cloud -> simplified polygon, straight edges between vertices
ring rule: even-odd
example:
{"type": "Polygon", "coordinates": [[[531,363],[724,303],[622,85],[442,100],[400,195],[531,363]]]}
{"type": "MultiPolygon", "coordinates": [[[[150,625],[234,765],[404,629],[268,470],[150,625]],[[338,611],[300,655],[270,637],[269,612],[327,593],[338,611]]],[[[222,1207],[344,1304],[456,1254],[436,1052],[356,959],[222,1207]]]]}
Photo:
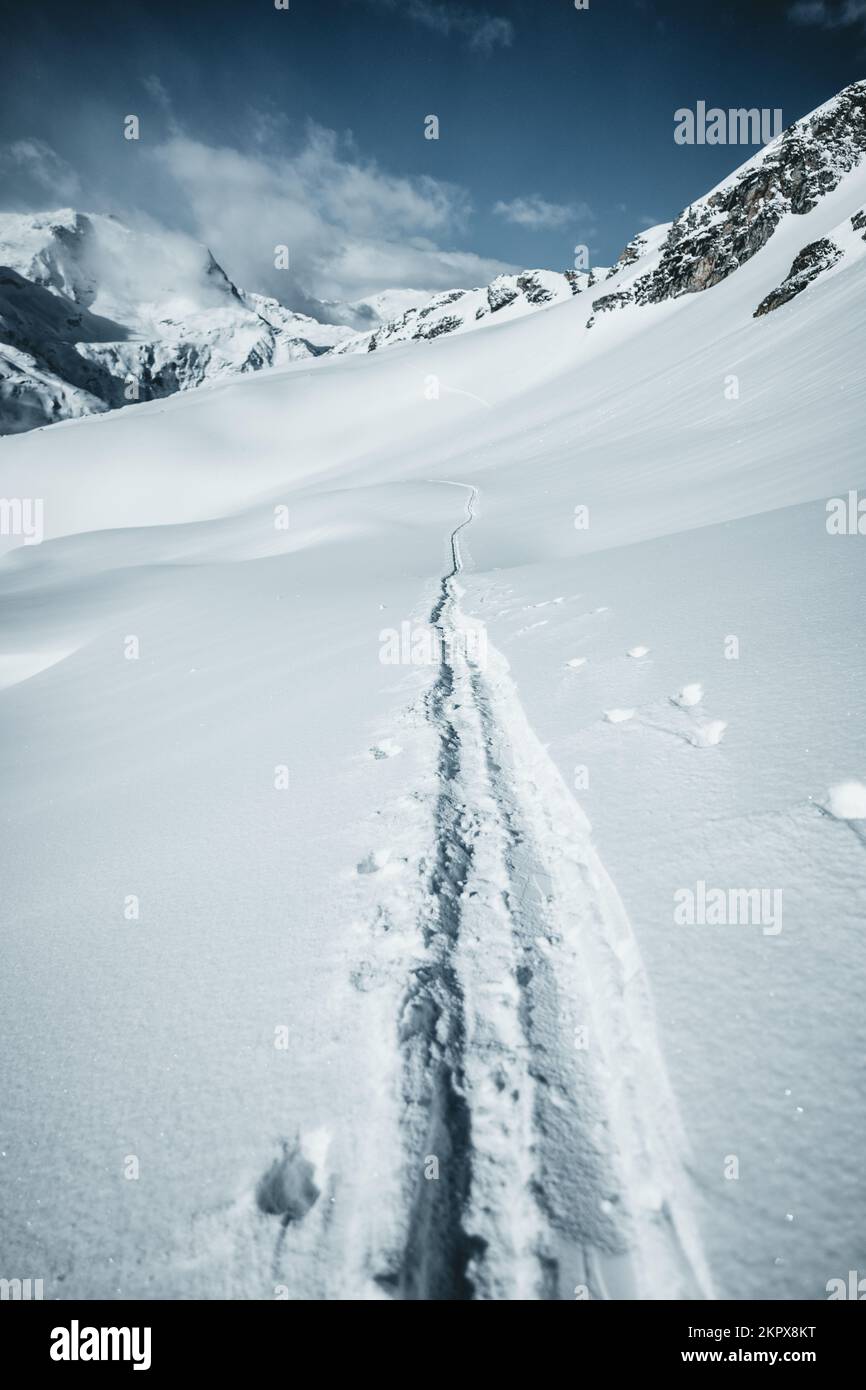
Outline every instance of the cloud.
{"type": "Polygon", "coordinates": [[[320,301],[360,299],[390,287],[431,291],[480,285],[515,267],[471,253],[446,249],[447,243],[464,231],[472,208],[464,189],[426,176],[413,179],[389,174],[372,161],[362,161],[355,150],[334,132],[310,123],[294,153],[275,153],[260,146],[252,154],[174,134],[152,154],[174,185],[178,200],[188,211],[194,234],[209,246],[232,279],[245,288],[264,292],[297,309],[318,314],[320,301]],[[275,268],[275,246],[289,247],[289,271],[275,268]]]}
{"type": "Polygon", "coordinates": [[[830,30],[840,29],[860,25],[866,27],[866,0],[841,0],[836,5],[825,0],[798,0],[787,12],[789,20],[796,25],[818,27],[830,30]]]}
{"type": "Polygon", "coordinates": [[[51,193],[53,206],[75,200],[80,192],[80,181],[75,171],[50,145],[38,138],[30,137],[0,147],[0,172],[15,179],[17,195],[22,202],[44,203],[45,190],[51,193]]]}
{"type": "Polygon", "coordinates": [[[369,4],[392,11],[399,11],[402,15],[427,28],[446,37],[453,35],[465,39],[472,50],[488,55],[496,46],[509,47],[514,40],[514,29],[510,20],[443,0],[364,0],[369,4]]]}
{"type": "Polygon", "coordinates": [[[538,195],[534,194],[527,197],[518,197],[509,201],[498,201],[493,208],[494,213],[512,224],[535,230],[556,229],[579,221],[583,223],[594,221],[593,216],[587,204],[583,203],[566,205],[549,202],[538,195]]]}

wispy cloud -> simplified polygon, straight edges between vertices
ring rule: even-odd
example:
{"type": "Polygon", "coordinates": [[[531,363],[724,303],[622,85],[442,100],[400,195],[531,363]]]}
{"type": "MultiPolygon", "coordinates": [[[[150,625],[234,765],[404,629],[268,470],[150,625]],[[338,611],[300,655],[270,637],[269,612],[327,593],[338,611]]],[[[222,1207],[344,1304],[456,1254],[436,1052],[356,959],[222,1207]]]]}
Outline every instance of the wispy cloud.
{"type": "Polygon", "coordinates": [[[799,0],[787,11],[789,20],[795,24],[833,30],[857,26],[866,27],[866,0],[839,0],[839,3],[832,3],[828,0],[799,0]]]}
{"type": "Polygon", "coordinates": [[[318,301],[361,299],[389,287],[433,291],[479,285],[514,267],[470,252],[450,250],[447,245],[465,228],[472,208],[463,188],[426,176],[414,178],[395,176],[359,156],[355,148],[332,131],[311,123],[301,144],[291,154],[260,149],[251,153],[174,134],[153,155],[175,184],[178,197],[191,216],[195,234],[210,247],[233,279],[245,287],[269,293],[295,308],[317,313],[318,301]],[[290,273],[274,267],[274,247],[289,246],[290,273]]]}
{"type": "Polygon", "coordinates": [[[154,104],[164,117],[166,129],[170,134],[175,135],[180,134],[180,126],[176,117],[173,104],[169,93],[158,74],[152,73],[142,78],[142,84],[154,104]]]}
{"type": "Polygon", "coordinates": [[[586,203],[570,204],[561,204],[548,201],[534,193],[525,197],[518,197],[508,201],[499,200],[493,207],[494,213],[512,224],[535,230],[555,229],[580,222],[585,224],[594,220],[590,209],[586,203]]]}
{"type": "Polygon", "coordinates": [[[362,0],[366,4],[395,12],[443,36],[454,36],[465,40],[471,49],[486,54],[498,46],[509,47],[514,40],[514,27],[509,19],[487,13],[482,10],[445,0],[362,0]]]}
{"type": "Polygon", "coordinates": [[[29,184],[38,201],[44,200],[44,192],[50,192],[53,206],[78,198],[80,191],[80,181],[75,171],[47,142],[31,136],[0,147],[0,172],[15,173],[20,183],[29,184]]]}

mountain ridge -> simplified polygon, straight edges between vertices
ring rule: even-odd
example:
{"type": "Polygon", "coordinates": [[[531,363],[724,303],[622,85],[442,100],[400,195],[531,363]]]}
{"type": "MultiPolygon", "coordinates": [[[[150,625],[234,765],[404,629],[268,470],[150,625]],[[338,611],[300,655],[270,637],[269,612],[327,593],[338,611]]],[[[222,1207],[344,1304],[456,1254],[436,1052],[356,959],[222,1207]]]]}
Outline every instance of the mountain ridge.
{"type": "MultiPolygon", "coordinates": [[[[183,391],[207,382],[323,356],[374,352],[395,345],[466,332],[587,295],[587,328],[593,328],[599,315],[644,308],[717,286],[758,254],[787,217],[804,217],[866,156],[866,81],[861,79],[798,120],[670,222],[646,229],[630,240],[612,267],[558,271],[537,269],[499,276],[488,286],[444,291],[418,303],[418,291],[385,291],[345,308],[373,325],[359,333],[346,323],[325,323],[234,284],[207,247],[177,233],[137,232],[112,217],[67,208],[40,214],[0,214],[0,433],[14,433],[183,391]]],[[[784,281],[753,307],[757,317],[788,303],[851,254],[859,256],[860,209],[820,250],[806,237],[784,281]]]]}

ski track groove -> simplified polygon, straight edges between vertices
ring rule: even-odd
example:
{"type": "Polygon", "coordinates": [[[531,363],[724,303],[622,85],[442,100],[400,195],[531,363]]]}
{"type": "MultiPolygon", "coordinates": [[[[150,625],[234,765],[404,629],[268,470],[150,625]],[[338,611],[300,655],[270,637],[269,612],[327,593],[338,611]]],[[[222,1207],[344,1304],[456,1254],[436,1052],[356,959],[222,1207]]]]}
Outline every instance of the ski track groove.
{"type": "Polygon", "coordinates": [[[452,568],[443,578],[429,620],[441,639],[440,669],[425,701],[426,717],[438,736],[435,851],[422,923],[425,959],[411,971],[400,1015],[407,1214],[402,1248],[380,1263],[376,1281],[393,1297],[408,1300],[470,1300],[712,1296],[688,1202],[678,1118],[657,1045],[638,953],[624,911],[589,842],[589,825],[525,720],[502,657],[489,649],[487,666],[472,653],[474,625],[460,610],[461,534],[474,521],[478,490],[468,483],[448,483],[467,489],[466,515],[450,536],[452,568]],[[591,1045],[584,1051],[575,1044],[576,1029],[588,1026],[591,1045]],[[431,1157],[440,1165],[437,1179],[424,1173],[431,1157]]]}

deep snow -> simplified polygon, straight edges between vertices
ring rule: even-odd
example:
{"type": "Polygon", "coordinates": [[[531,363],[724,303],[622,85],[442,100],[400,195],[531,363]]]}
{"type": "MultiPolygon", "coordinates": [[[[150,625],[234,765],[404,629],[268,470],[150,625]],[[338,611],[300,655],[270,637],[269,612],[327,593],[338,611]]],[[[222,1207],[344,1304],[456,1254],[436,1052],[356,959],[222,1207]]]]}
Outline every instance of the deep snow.
{"type": "Polygon", "coordinates": [[[823,1298],[827,1281],[863,1267],[866,1200],[862,1183],[864,838],[829,789],[864,778],[863,537],[827,534],[825,501],[866,484],[861,445],[866,399],[858,351],[866,324],[862,244],[786,306],[752,317],[802,247],[850,219],[866,199],[861,169],[804,217],[787,217],[765,248],[713,290],[588,320],[583,296],[471,334],[285,369],[1,441],[0,493],[44,498],[46,542],[4,541],[0,651],[6,907],[0,1004],[7,1029],[0,1200],[6,1273],[44,1277],[48,1297],[435,1297],[456,1261],[478,1297],[689,1296],[823,1298]],[[782,890],[782,925],[674,921],[677,892],[782,890]],[[427,665],[382,663],[389,632],[479,622],[484,657],[427,665]],[[438,1045],[462,1070],[459,1111],[430,1129],[438,1045]],[[461,1192],[465,1216],[432,1223],[453,1233],[452,1261],[430,1262],[429,1210],[461,1192]],[[422,985],[436,963],[446,984],[444,1034],[431,1035],[422,985]],[[472,872],[452,874],[459,845],[472,872]],[[406,1027],[414,997],[421,1031],[406,1027]]]}

